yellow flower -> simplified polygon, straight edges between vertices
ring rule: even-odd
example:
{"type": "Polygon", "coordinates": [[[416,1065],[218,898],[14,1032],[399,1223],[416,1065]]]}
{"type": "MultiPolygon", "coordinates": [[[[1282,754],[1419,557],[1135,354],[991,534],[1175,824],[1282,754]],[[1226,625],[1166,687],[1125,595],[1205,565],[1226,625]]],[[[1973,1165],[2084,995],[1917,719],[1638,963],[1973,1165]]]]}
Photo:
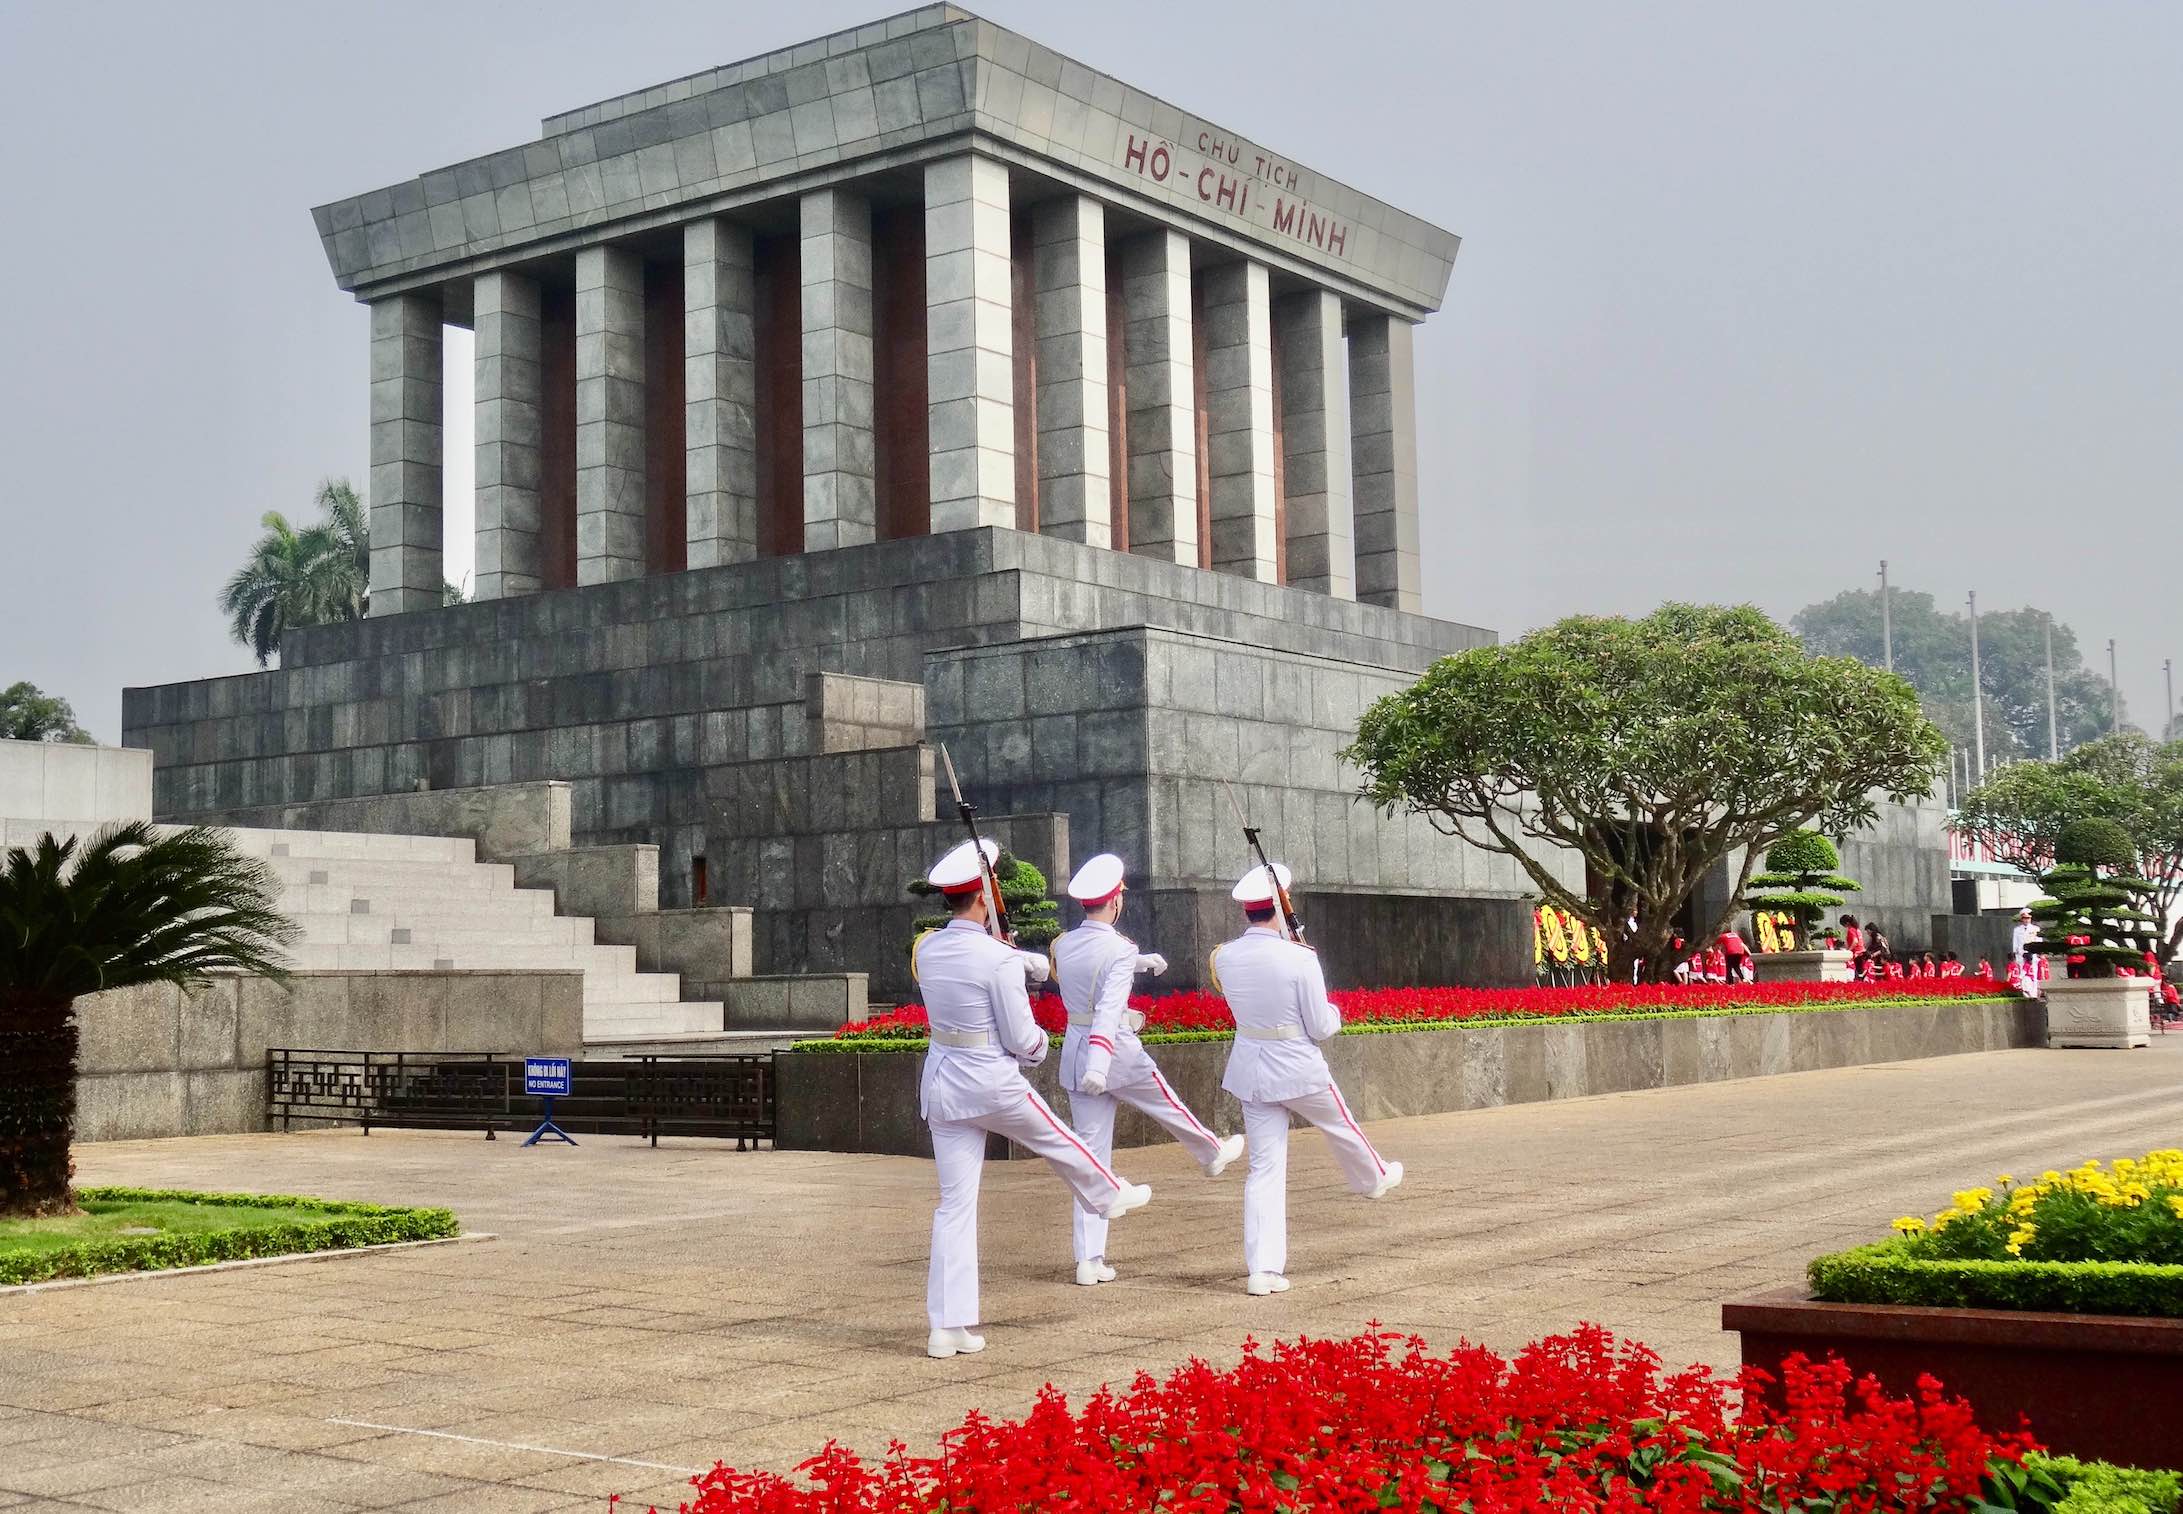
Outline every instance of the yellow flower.
{"type": "Polygon", "coordinates": [[[2011,1174],[2003,1173],[1999,1175],[1998,1181],[2001,1185],[2008,1186],[2012,1184],[2014,1180],[2011,1174]]]}
{"type": "MultiPolygon", "coordinates": [[[[1896,1219],[1893,1223],[1893,1227],[1897,1232],[1908,1233],[1923,1232],[1926,1228],[1925,1220],[1915,1216],[1905,1216],[1896,1219]]],[[[2183,1198],[2171,1201],[2177,1204],[2179,1214],[2183,1214],[2183,1198]]]]}

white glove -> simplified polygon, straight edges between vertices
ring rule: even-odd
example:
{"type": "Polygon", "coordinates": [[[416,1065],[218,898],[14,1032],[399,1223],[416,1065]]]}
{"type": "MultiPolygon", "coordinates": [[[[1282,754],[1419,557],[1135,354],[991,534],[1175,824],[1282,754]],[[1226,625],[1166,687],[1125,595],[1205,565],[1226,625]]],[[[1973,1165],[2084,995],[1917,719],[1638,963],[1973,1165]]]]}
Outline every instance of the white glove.
{"type": "Polygon", "coordinates": [[[1078,1091],[1087,1095],[1097,1095],[1104,1094],[1107,1085],[1104,1073],[1086,1070],[1078,1079],[1078,1091]]]}
{"type": "Polygon", "coordinates": [[[1146,1018],[1143,1012],[1131,1009],[1125,1011],[1121,1019],[1121,1026],[1126,1033],[1134,1035],[1141,1032],[1146,1022],[1146,1018]]]}
{"type": "Polygon", "coordinates": [[[1032,982],[1043,983],[1049,979],[1051,971],[1050,962],[1044,954],[1026,949],[1018,949],[1017,954],[1023,964],[1027,975],[1032,982]]]}
{"type": "Polygon", "coordinates": [[[1138,956],[1136,960],[1136,972],[1158,975],[1162,974],[1168,969],[1168,961],[1164,956],[1157,953],[1145,953],[1138,956]]]}

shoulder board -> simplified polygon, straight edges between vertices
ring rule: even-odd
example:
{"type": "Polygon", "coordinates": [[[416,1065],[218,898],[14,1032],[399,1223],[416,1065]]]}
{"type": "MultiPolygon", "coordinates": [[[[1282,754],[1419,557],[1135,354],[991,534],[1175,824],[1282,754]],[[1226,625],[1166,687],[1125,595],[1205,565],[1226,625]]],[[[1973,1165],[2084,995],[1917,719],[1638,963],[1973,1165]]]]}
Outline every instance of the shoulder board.
{"type": "Polygon", "coordinates": [[[1216,993],[1225,993],[1220,980],[1217,964],[1219,955],[1222,948],[1216,945],[1208,957],[1208,977],[1216,993]]]}
{"type": "Polygon", "coordinates": [[[938,933],[934,928],[917,933],[910,945],[910,967],[913,983],[920,982],[919,955],[921,949],[929,938],[938,933]]]}

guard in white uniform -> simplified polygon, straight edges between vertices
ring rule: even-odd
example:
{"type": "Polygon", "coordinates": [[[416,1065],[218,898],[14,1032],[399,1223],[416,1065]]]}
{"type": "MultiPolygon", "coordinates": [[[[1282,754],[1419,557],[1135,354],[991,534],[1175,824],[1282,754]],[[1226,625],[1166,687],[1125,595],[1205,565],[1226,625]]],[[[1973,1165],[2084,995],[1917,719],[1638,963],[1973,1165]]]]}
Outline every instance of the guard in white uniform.
{"type": "MultiPolygon", "coordinates": [[[[1328,1000],[1322,971],[1315,952],[1290,940],[1276,920],[1277,888],[1263,866],[1244,875],[1232,892],[1251,923],[1241,936],[1214,949],[1210,981],[1227,998],[1237,1031],[1222,1086],[1241,1101],[1249,1152],[1245,1192],[1244,1245],[1250,1295],[1286,1292],[1286,1156],[1291,1114],[1300,1115],[1323,1132],[1353,1192],[1378,1200],[1402,1181],[1402,1163],[1383,1160],[1366,1138],[1335,1085],[1318,1045],[1340,1031],[1340,1016],[1328,1000]]],[[[1276,863],[1281,890],[1291,883],[1289,869],[1276,863]]]]}
{"type": "MultiPolygon", "coordinates": [[[[1116,928],[1126,890],[1123,861],[1111,853],[1089,859],[1070,881],[1067,892],[1087,911],[1085,921],[1053,943],[1056,984],[1069,1016],[1062,1052],[1060,1084],[1068,1091],[1072,1124],[1101,1163],[1110,1160],[1117,1103],[1126,1103],[1146,1114],[1174,1136],[1213,1178],[1219,1176],[1244,1150],[1244,1137],[1217,1138],[1177,1097],[1137,1037],[1144,1018],[1127,1003],[1137,973],[1164,973],[1168,962],[1158,954],[1145,954],[1116,928]]],[[[1115,1270],[1105,1262],[1108,1225],[1105,1218],[1078,1205],[1072,1211],[1077,1284],[1088,1286],[1114,1280],[1115,1270]]]]}
{"type": "Polygon", "coordinates": [[[931,1041],[921,1075],[921,1111],[931,1131],[941,1191],[933,1225],[928,1283],[929,1355],[942,1358],[983,1349],[984,1339],[968,1329],[979,1320],[977,1200],[988,1131],[1002,1134],[1047,1160],[1075,1192],[1078,1204],[1113,1220],[1150,1199],[1150,1187],[1125,1183],[1067,1127],[1023,1077],[1021,1068],[1038,1064],[1049,1050],[1047,1036],[1033,1018],[1026,987],[1026,964],[1018,950],[989,934],[984,872],[999,850],[987,840],[983,855],[967,841],[936,863],[927,880],[944,894],[952,917],[946,926],[919,939],[912,958],[928,1016],[931,1041]]]}

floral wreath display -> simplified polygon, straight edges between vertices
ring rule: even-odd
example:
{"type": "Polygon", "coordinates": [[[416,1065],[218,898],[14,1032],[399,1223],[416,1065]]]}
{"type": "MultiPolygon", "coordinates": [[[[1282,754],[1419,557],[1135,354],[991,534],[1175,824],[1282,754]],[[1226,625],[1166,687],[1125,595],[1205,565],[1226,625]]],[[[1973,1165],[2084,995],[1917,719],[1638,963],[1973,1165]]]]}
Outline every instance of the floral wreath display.
{"type": "Polygon", "coordinates": [[[1599,929],[1574,913],[1551,905],[1544,905],[1533,908],[1534,974],[1542,979],[1551,976],[1590,978],[1604,972],[1608,958],[1607,942],[1599,929]]]}
{"type": "Polygon", "coordinates": [[[1795,919],[1789,912],[1778,910],[1762,910],[1754,913],[1754,930],[1757,950],[1763,954],[1795,950],[1795,919]]]}

